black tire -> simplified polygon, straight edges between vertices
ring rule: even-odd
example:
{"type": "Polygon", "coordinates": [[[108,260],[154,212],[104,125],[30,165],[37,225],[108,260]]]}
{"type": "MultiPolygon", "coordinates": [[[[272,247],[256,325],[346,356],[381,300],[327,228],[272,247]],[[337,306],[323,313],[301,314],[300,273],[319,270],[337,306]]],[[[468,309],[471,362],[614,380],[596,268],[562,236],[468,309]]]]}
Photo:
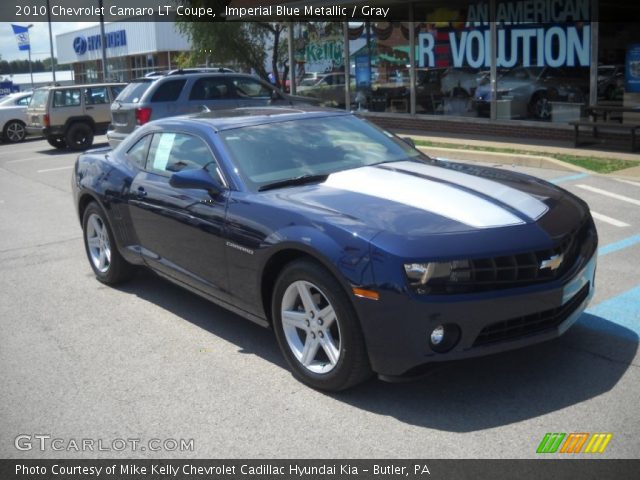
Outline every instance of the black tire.
{"type": "Polygon", "coordinates": [[[51,146],[56,148],[59,149],[63,149],[67,147],[67,144],[65,140],[62,136],[50,136],[52,137],[47,137],[47,141],[51,146]]]}
{"type": "Polygon", "coordinates": [[[5,142],[12,143],[16,143],[21,142],[25,139],[26,135],[26,131],[25,124],[18,120],[12,120],[6,123],[3,130],[3,138],[5,142]]]}
{"type": "Polygon", "coordinates": [[[97,278],[100,282],[111,285],[123,282],[131,278],[135,268],[125,260],[119,252],[111,229],[107,220],[106,215],[100,206],[96,202],[91,202],[84,211],[82,224],[83,228],[83,238],[86,252],[89,263],[97,278]],[[94,262],[89,244],[89,238],[96,238],[91,235],[92,227],[89,226],[89,222],[97,218],[104,227],[108,240],[110,255],[108,266],[102,270],[94,262]]]}
{"type": "Polygon", "coordinates": [[[92,147],[94,135],[92,127],[84,123],[73,123],[68,129],[65,138],[68,147],[75,151],[82,151],[92,147]]]}
{"type": "Polygon", "coordinates": [[[547,121],[551,119],[551,104],[547,94],[543,92],[537,92],[532,98],[529,105],[529,109],[531,114],[535,119],[540,120],[547,121]]]}
{"type": "MultiPolygon", "coordinates": [[[[316,262],[304,259],[292,262],[285,267],[276,281],[272,301],[272,311],[273,325],[280,348],[295,377],[307,385],[320,390],[329,391],[341,391],[368,379],[372,374],[359,321],[345,291],[332,274],[316,262]],[[326,299],[324,306],[332,306],[336,316],[329,326],[315,326],[317,333],[312,335],[314,340],[318,342],[317,352],[312,359],[320,358],[317,369],[327,367],[332,369],[325,373],[312,371],[302,363],[290,344],[283,324],[281,311],[286,293],[290,287],[295,288],[296,282],[303,282],[311,286],[310,291],[315,292],[314,299],[326,299]],[[320,342],[332,340],[339,354],[335,363],[330,361],[325,349],[320,342]],[[329,329],[338,329],[338,345],[335,345],[336,334],[330,334],[329,329]],[[323,364],[322,355],[327,358],[323,364]],[[321,331],[329,332],[323,335],[321,331]]],[[[301,333],[296,329],[295,334],[302,343],[306,344],[312,333],[307,333],[303,342],[301,333]]],[[[317,324],[322,325],[320,314],[316,316],[317,324]]],[[[310,326],[307,321],[308,328],[313,329],[314,325],[310,326]]],[[[288,332],[292,331],[289,325],[288,332]]]]}

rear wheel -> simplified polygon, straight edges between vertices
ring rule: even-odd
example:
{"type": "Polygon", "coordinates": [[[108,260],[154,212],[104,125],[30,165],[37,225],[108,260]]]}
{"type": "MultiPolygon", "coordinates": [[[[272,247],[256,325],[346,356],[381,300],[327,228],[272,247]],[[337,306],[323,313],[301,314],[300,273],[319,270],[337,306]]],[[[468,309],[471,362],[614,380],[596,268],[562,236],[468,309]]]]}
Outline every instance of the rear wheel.
{"type": "Polygon", "coordinates": [[[304,383],[320,390],[335,391],[343,390],[363,381],[371,375],[364,340],[356,314],[344,290],[332,275],[317,263],[307,260],[291,262],[283,271],[276,282],[273,296],[272,311],[275,332],[282,352],[291,368],[294,376],[304,383]]]}
{"type": "Polygon", "coordinates": [[[52,137],[47,137],[47,142],[52,146],[59,149],[65,149],[67,145],[65,139],[61,136],[50,136],[52,137]]]}
{"type": "Polygon", "coordinates": [[[94,134],[92,129],[89,125],[82,123],[75,123],[69,127],[65,139],[67,144],[72,150],[81,151],[90,148],[93,143],[94,134]]]}
{"type": "Polygon", "coordinates": [[[12,120],[6,124],[3,130],[3,137],[7,142],[14,143],[20,142],[24,140],[26,136],[26,131],[24,123],[18,120],[12,120]]]}
{"type": "Polygon", "coordinates": [[[91,266],[98,280],[106,284],[116,284],[129,279],[133,272],[133,266],[127,262],[119,253],[111,230],[106,220],[106,216],[97,203],[93,202],[86,207],[83,217],[83,234],[86,252],[91,266]]]}

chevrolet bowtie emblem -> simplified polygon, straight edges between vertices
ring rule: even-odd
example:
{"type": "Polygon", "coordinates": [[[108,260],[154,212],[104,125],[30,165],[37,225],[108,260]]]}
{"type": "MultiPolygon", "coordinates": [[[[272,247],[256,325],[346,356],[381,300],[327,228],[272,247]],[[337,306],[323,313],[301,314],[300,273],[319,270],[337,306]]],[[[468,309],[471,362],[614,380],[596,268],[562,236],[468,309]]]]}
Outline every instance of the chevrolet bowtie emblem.
{"type": "Polygon", "coordinates": [[[545,269],[555,270],[559,268],[564,260],[564,254],[560,254],[558,255],[552,255],[549,259],[543,260],[540,264],[540,270],[545,269]]]}

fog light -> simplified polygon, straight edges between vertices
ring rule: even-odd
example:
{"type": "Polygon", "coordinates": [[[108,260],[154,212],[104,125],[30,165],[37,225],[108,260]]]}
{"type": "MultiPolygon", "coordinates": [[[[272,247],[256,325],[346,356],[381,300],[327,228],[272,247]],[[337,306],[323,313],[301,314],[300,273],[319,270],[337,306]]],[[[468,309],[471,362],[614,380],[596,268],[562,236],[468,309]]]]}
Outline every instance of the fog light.
{"type": "Polygon", "coordinates": [[[432,330],[429,336],[429,345],[432,351],[439,353],[446,353],[455,347],[458,343],[460,339],[461,333],[460,327],[458,325],[449,323],[449,324],[438,325],[432,330]]]}
{"type": "Polygon", "coordinates": [[[430,338],[431,342],[433,345],[437,345],[441,344],[444,338],[444,335],[445,331],[443,325],[438,325],[431,333],[430,338]]]}

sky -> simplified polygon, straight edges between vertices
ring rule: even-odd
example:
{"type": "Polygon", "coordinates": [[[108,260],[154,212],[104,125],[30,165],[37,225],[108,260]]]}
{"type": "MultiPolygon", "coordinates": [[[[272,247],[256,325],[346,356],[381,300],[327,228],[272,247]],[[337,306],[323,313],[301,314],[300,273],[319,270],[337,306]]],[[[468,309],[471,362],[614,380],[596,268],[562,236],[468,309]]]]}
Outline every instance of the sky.
{"type": "MultiPolygon", "coordinates": [[[[18,51],[17,42],[10,23],[6,22],[0,22],[0,59],[9,61],[17,59],[27,60],[28,51],[18,51]]],[[[47,22],[34,22],[30,32],[32,60],[48,58],[50,55],[48,25],[47,22]]],[[[99,22],[52,22],[52,30],[54,46],[54,55],[58,56],[55,51],[55,38],[57,34],[73,31],[90,26],[97,25],[99,22]]],[[[17,25],[27,26],[29,23],[20,23],[17,25]]]]}

